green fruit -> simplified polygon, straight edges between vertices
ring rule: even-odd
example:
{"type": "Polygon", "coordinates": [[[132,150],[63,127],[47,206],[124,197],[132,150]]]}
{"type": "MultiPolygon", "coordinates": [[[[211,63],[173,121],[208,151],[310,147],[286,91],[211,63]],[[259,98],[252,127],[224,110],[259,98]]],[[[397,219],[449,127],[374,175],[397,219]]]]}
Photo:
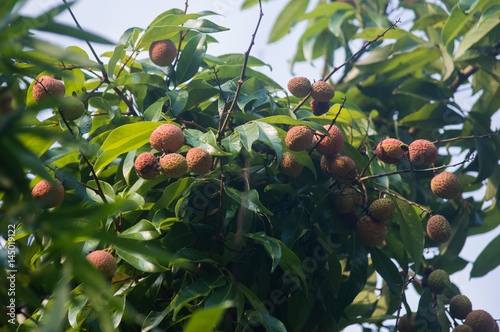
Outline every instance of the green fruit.
{"type": "Polygon", "coordinates": [[[36,102],[39,102],[49,97],[60,97],[64,96],[65,92],[65,88],[63,83],[50,76],[42,76],[34,80],[36,81],[33,87],[33,97],[36,102]]]}
{"type": "Polygon", "coordinates": [[[434,163],[438,156],[438,150],[435,145],[431,142],[427,140],[420,139],[413,142],[408,146],[408,149],[410,160],[414,165],[428,165],[434,163]]]}
{"type": "Polygon", "coordinates": [[[333,125],[326,125],[322,127],[324,127],[329,133],[330,137],[326,136],[318,131],[317,130],[315,134],[313,140],[313,145],[315,145],[317,150],[321,155],[328,156],[334,156],[340,152],[343,146],[344,142],[343,134],[337,126],[333,125]],[[316,145],[318,141],[320,144],[316,145]]]}
{"type": "Polygon", "coordinates": [[[161,152],[168,153],[175,152],[181,148],[184,143],[185,136],[182,129],[172,124],[163,124],[153,131],[150,137],[150,143],[153,148],[161,152]]]}
{"type": "Polygon", "coordinates": [[[187,164],[190,171],[196,174],[205,174],[209,172],[212,166],[212,158],[209,152],[203,149],[199,148],[192,148],[188,150],[186,157],[187,164]]]}
{"type": "Polygon", "coordinates": [[[401,317],[398,323],[398,331],[403,332],[414,332],[416,331],[415,327],[416,313],[411,313],[411,320],[408,319],[408,315],[406,314],[401,317]]]}
{"type": "Polygon", "coordinates": [[[448,273],[441,269],[435,269],[429,276],[427,280],[428,287],[436,294],[440,294],[442,293],[450,287],[450,279],[448,273]]]}
{"type": "Polygon", "coordinates": [[[330,194],[330,196],[333,204],[334,211],[340,214],[345,214],[350,212],[354,210],[354,205],[353,200],[351,196],[340,191],[336,191],[330,194]]]}
{"type": "Polygon", "coordinates": [[[458,325],[451,331],[454,332],[473,332],[472,328],[467,325],[458,325]]]}
{"type": "Polygon", "coordinates": [[[101,250],[97,250],[88,254],[86,258],[97,270],[101,272],[106,279],[111,279],[115,275],[117,268],[117,264],[114,257],[109,252],[101,250]]]}
{"type": "Polygon", "coordinates": [[[174,60],[177,54],[177,49],[175,44],[172,40],[167,39],[161,40],[151,43],[149,50],[149,56],[151,60],[155,65],[162,66],[169,66],[174,60]]]}
{"type": "Polygon", "coordinates": [[[334,179],[341,183],[349,183],[353,181],[356,177],[358,173],[355,162],[348,156],[337,155],[328,159],[327,166],[334,179]]]}
{"type": "Polygon", "coordinates": [[[342,189],[342,194],[350,196],[352,198],[354,206],[357,207],[361,207],[364,203],[364,195],[355,189],[351,187],[344,187],[343,191],[342,189]]]}
{"type": "Polygon", "coordinates": [[[59,108],[59,110],[64,118],[69,121],[79,119],[85,112],[85,106],[82,101],[75,97],[71,96],[65,96],[61,101],[59,108]]]}
{"type": "Polygon", "coordinates": [[[470,326],[473,332],[494,332],[497,326],[497,324],[490,314],[483,310],[472,310],[467,316],[465,320],[464,324],[470,326]]]}
{"type": "Polygon", "coordinates": [[[379,221],[384,221],[388,220],[393,216],[395,211],[395,207],[393,201],[389,198],[381,198],[376,200],[371,204],[369,208],[369,212],[371,216],[379,221]]]}
{"type": "Polygon", "coordinates": [[[324,102],[320,102],[316,100],[313,98],[311,98],[310,103],[311,110],[312,112],[315,116],[319,116],[324,114],[328,112],[330,108],[331,102],[329,101],[324,102]]]}
{"type": "Polygon", "coordinates": [[[54,207],[60,204],[64,198],[65,191],[62,183],[58,180],[54,178],[55,184],[52,183],[44,179],[39,182],[33,187],[32,192],[32,196],[35,200],[40,202],[42,206],[49,208],[54,207]]]}
{"type": "Polygon", "coordinates": [[[303,167],[303,165],[297,162],[296,163],[295,157],[292,153],[288,152],[285,152],[282,154],[282,158],[280,162],[280,170],[286,175],[290,177],[295,177],[299,175],[302,171],[303,167]]]}
{"type": "Polygon", "coordinates": [[[455,295],[450,301],[450,314],[453,318],[460,319],[464,320],[467,316],[472,310],[472,304],[468,297],[464,295],[455,295]]]}
{"type": "Polygon", "coordinates": [[[444,216],[438,215],[434,215],[428,220],[427,225],[427,233],[430,238],[434,241],[439,243],[443,243],[447,242],[450,238],[452,234],[452,229],[450,224],[444,216]]]}
{"type": "Polygon", "coordinates": [[[372,218],[368,216],[364,216],[357,222],[356,231],[359,239],[365,246],[374,247],[381,245],[385,240],[387,233],[387,226],[382,222],[377,221],[372,218]]]}
{"type": "Polygon", "coordinates": [[[312,143],[313,137],[313,131],[307,126],[292,126],[288,131],[285,138],[285,144],[290,150],[295,151],[303,151],[310,147],[312,143]]]}
{"type": "Polygon", "coordinates": [[[399,163],[406,153],[407,147],[404,143],[396,139],[390,138],[382,141],[377,145],[376,150],[376,154],[378,158],[382,161],[386,163],[394,164],[399,163]]]}
{"type": "Polygon", "coordinates": [[[334,96],[335,92],[332,86],[326,82],[322,81],[318,81],[312,84],[312,86],[311,97],[317,101],[320,102],[327,102],[331,100],[334,96]]]}
{"type": "Polygon", "coordinates": [[[305,77],[296,77],[289,80],[288,85],[287,84],[288,89],[293,96],[300,98],[302,98],[308,95],[312,88],[310,81],[310,80],[305,77]]]}
{"type": "Polygon", "coordinates": [[[135,163],[135,168],[138,175],[142,178],[149,180],[155,179],[158,174],[160,169],[160,165],[157,158],[154,154],[147,152],[141,154],[136,158],[135,163]]]}
{"type": "Polygon", "coordinates": [[[171,153],[165,155],[161,157],[160,162],[160,166],[163,174],[168,177],[175,178],[180,177],[186,173],[188,169],[188,165],[185,157],[179,154],[175,153],[171,153]]]}
{"type": "Polygon", "coordinates": [[[459,180],[457,176],[450,172],[445,171],[433,177],[431,181],[431,189],[433,193],[437,196],[441,198],[448,199],[453,199],[460,196],[461,192],[461,185],[459,180]]]}

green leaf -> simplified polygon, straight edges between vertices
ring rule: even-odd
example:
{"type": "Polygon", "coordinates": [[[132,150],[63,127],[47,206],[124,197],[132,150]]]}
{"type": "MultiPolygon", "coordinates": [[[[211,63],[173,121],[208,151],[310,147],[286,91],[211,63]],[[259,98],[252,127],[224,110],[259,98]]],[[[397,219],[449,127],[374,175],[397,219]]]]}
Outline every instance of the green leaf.
{"type": "Polygon", "coordinates": [[[259,127],[259,140],[263,142],[268,143],[274,150],[276,153],[277,160],[281,160],[282,152],[283,149],[281,140],[277,130],[273,126],[263,122],[252,122],[259,127]]]}
{"type": "Polygon", "coordinates": [[[279,241],[276,239],[268,236],[263,232],[257,232],[259,233],[246,234],[247,237],[252,239],[258,242],[263,245],[266,251],[272,259],[272,265],[271,272],[273,272],[278,265],[281,259],[281,247],[279,241]]]}
{"type": "Polygon", "coordinates": [[[426,288],[420,298],[417,314],[415,320],[415,326],[417,331],[437,332],[441,332],[441,326],[433,306],[432,296],[432,292],[430,288],[426,288]]]}
{"type": "Polygon", "coordinates": [[[168,209],[172,202],[179,198],[182,192],[188,188],[195,180],[191,177],[187,177],[178,180],[166,187],[161,197],[157,200],[153,206],[153,210],[157,210],[163,208],[168,209]]]}
{"type": "Polygon", "coordinates": [[[214,132],[210,131],[203,133],[201,131],[193,129],[186,129],[184,131],[186,139],[193,147],[198,147],[203,149],[207,151],[212,155],[217,156],[229,156],[232,154],[221,149],[217,143],[217,139],[215,136],[214,132]]]}
{"type": "Polygon", "coordinates": [[[87,303],[88,299],[86,295],[78,295],[71,299],[71,303],[69,307],[68,314],[68,320],[70,324],[73,329],[78,330],[80,329],[80,324],[79,326],[78,318],[83,309],[87,303]]]}
{"type": "Polygon", "coordinates": [[[108,63],[108,69],[107,67],[108,76],[110,79],[114,79],[114,73],[116,65],[120,59],[126,55],[125,49],[125,45],[117,45],[114,50],[113,54],[108,63]]]}
{"type": "Polygon", "coordinates": [[[421,219],[412,206],[400,199],[395,200],[397,209],[400,212],[395,215],[399,216],[400,234],[402,241],[415,263],[413,269],[414,271],[418,271],[422,260],[422,255],[424,247],[424,233],[421,219]]]}
{"type": "Polygon", "coordinates": [[[436,82],[431,81],[422,79],[411,78],[404,81],[404,83],[399,86],[394,90],[393,94],[402,94],[411,96],[425,100],[445,100],[447,99],[436,82]]]}
{"type": "Polygon", "coordinates": [[[386,282],[392,292],[397,296],[399,296],[401,292],[401,285],[403,284],[403,280],[401,275],[396,265],[392,262],[390,258],[385,255],[382,251],[376,248],[370,248],[370,252],[373,264],[376,270],[380,275],[386,282]]]}
{"type": "Polygon", "coordinates": [[[60,35],[64,35],[72,37],[90,42],[105,44],[111,45],[115,44],[106,39],[91,33],[86,32],[81,29],[66,25],[54,22],[50,22],[41,26],[36,24],[34,29],[42,31],[55,33],[60,35]]]}
{"type": "Polygon", "coordinates": [[[224,186],[224,190],[229,197],[230,197],[235,201],[241,206],[246,208],[251,211],[259,213],[263,213],[269,216],[273,216],[273,213],[263,206],[259,199],[259,195],[256,189],[252,189],[248,191],[241,192],[236,189],[226,186],[224,186]]]}
{"type": "Polygon", "coordinates": [[[136,251],[131,248],[115,244],[116,252],[121,258],[140,271],[153,273],[166,271],[167,269],[159,264],[158,260],[152,255],[148,255],[136,251]]]}
{"type": "Polygon", "coordinates": [[[315,18],[329,16],[333,15],[336,11],[341,10],[352,10],[353,8],[351,4],[344,2],[331,2],[333,3],[322,4],[320,3],[315,9],[308,13],[300,16],[300,20],[310,20],[315,18]]]}
{"type": "MultiPolygon", "coordinates": [[[[155,122],[159,120],[160,118],[160,114],[162,111],[164,104],[169,100],[168,96],[157,99],[153,104],[152,104],[144,111],[143,116],[146,121],[151,121],[155,122]]],[[[175,90],[173,91],[168,91],[171,92],[177,91],[175,90]]]]}
{"type": "Polygon", "coordinates": [[[202,33],[195,36],[188,41],[184,47],[178,62],[176,70],[176,74],[177,84],[180,84],[190,79],[197,73],[200,66],[203,60],[206,50],[207,45],[206,42],[206,35],[202,33]]]}
{"type": "Polygon", "coordinates": [[[301,262],[295,253],[282,242],[278,240],[281,247],[281,259],[279,263],[280,266],[283,270],[287,279],[293,281],[297,286],[302,288],[299,281],[297,278],[298,276],[302,282],[303,289],[307,289],[307,285],[306,278],[301,262]]]}
{"type": "Polygon", "coordinates": [[[465,34],[459,45],[454,58],[457,59],[464,55],[466,51],[470,49],[472,46],[480,41],[490,32],[496,27],[500,24],[500,17],[494,16],[484,20],[477,28],[474,27],[465,34]]]}
{"type": "Polygon", "coordinates": [[[422,108],[415,112],[406,116],[399,121],[399,123],[409,126],[427,127],[430,126],[441,127],[445,125],[455,124],[459,124],[464,122],[465,120],[462,116],[455,112],[451,109],[447,107],[444,103],[439,102],[437,103],[429,103],[425,104],[422,108]]]}
{"type": "Polygon", "coordinates": [[[120,237],[128,238],[142,241],[146,241],[151,240],[157,238],[160,234],[151,222],[145,219],[143,219],[131,227],[119,234],[120,237]]]}
{"type": "Polygon", "coordinates": [[[223,314],[226,309],[232,307],[233,305],[232,301],[224,301],[218,305],[210,308],[201,310],[195,311],[187,323],[185,328],[182,330],[185,332],[214,331],[216,328],[218,323],[221,319],[223,314]]]}
{"type": "Polygon", "coordinates": [[[280,39],[286,35],[289,31],[293,22],[300,19],[300,18],[304,13],[310,0],[290,0],[283,10],[281,12],[276,20],[269,37],[268,42],[271,43],[276,41],[280,39]]]}
{"type": "Polygon", "coordinates": [[[483,250],[477,257],[473,264],[472,271],[471,269],[470,276],[472,278],[476,278],[484,276],[496,268],[500,265],[500,235],[499,235],[491,241],[483,250]]]}
{"type": "Polygon", "coordinates": [[[176,89],[178,90],[174,90],[167,92],[167,94],[170,100],[170,107],[174,115],[179,115],[184,110],[186,105],[188,101],[189,94],[186,90],[182,89],[176,89]]]}

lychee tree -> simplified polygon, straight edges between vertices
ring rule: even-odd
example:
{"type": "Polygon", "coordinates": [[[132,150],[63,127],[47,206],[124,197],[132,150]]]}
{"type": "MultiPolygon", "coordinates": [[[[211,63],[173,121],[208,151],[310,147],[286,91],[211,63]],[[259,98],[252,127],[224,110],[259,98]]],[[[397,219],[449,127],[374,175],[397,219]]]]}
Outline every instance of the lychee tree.
{"type": "Polygon", "coordinates": [[[500,222],[498,200],[500,139],[489,121],[499,108],[499,8],[494,1],[475,0],[394,3],[376,0],[336,2],[289,0],[270,33],[269,42],[280,40],[302,19],[308,22],[291,62],[322,61],[322,73],[281,83],[258,70],[267,64],[251,55],[253,45],[265,39],[259,29],[263,16],[260,0],[245,0],[243,8],[257,5],[261,9],[247,50],[242,54],[228,46],[228,54],[213,56],[208,47],[225,28],[210,21],[211,12],[192,13],[186,8],[163,11],[145,28],[128,28],[116,45],[81,28],[75,15],[75,27],[59,24],[53,17],[72,8],[67,1],[39,17],[24,17],[17,12],[23,3],[13,0],[0,2],[0,212],[3,250],[0,289],[6,302],[0,320],[6,330],[159,331],[337,331],[354,324],[363,324],[366,329],[386,331],[498,331],[495,318],[467,297],[448,277],[472,264],[471,277],[480,277],[500,265],[498,238],[492,241],[474,263],[459,257],[467,237],[493,230],[500,222]],[[36,38],[36,30],[83,39],[90,45],[87,51],[73,45],[63,49],[36,38]],[[457,99],[457,89],[468,85],[481,96],[470,109],[463,109],[457,99]],[[415,14],[402,30],[388,18],[396,9],[415,14]],[[420,295],[418,306],[411,306],[405,293],[411,287],[420,295]],[[109,45],[111,51],[98,55],[92,46],[95,42],[109,45]],[[481,189],[483,197],[468,194],[481,189]],[[344,60],[333,58],[343,52],[344,60]]]}

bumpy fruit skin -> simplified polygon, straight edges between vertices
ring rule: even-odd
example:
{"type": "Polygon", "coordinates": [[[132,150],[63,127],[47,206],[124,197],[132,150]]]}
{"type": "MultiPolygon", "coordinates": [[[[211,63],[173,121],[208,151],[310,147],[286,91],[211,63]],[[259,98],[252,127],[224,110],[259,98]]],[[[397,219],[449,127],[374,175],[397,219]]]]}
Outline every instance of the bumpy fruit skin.
{"type": "Polygon", "coordinates": [[[339,155],[333,156],[335,157],[328,158],[328,162],[327,166],[334,179],[341,183],[349,183],[353,181],[356,177],[358,173],[355,162],[351,158],[347,156],[339,155]]]}
{"type": "Polygon", "coordinates": [[[113,256],[108,252],[100,250],[96,250],[88,254],[86,258],[97,270],[101,272],[106,279],[111,279],[115,275],[117,268],[117,264],[113,256]]]}
{"type": "Polygon", "coordinates": [[[318,81],[312,84],[312,86],[311,97],[317,101],[320,102],[327,102],[331,100],[334,96],[335,92],[332,86],[326,82],[322,81],[318,81]]]}
{"type": "Polygon", "coordinates": [[[44,179],[39,182],[33,187],[32,192],[32,197],[36,200],[42,203],[43,206],[48,207],[54,207],[60,204],[64,198],[65,193],[64,188],[62,184],[59,180],[55,179],[56,185],[54,185],[47,180],[44,179]]]}
{"type": "Polygon", "coordinates": [[[33,87],[33,97],[36,102],[39,102],[44,99],[50,96],[55,97],[60,97],[64,96],[65,92],[65,88],[63,83],[50,76],[42,76],[37,78],[33,87]]]}
{"type": "MultiPolygon", "coordinates": [[[[343,135],[338,126],[332,125],[330,129],[330,125],[325,125],[324,127],[329,133],[331,137],[325,136],[316,147],[316,149],[321,155],[328,156],[333,156],[339,153],[343,147],[344,141],[343,135]]],[[[317,130],[313,139],[313,145],[315,145],[324,135],[317,130]]]]}
{"type": "Polygon", "coordinates": [[[411,320],[408,319],[408,314],[403,315],[400,319],[398,323],[398,331],[401,332],[415,332],[416,330],[415,325],[416,313],[411,313],[411,320]]]}
{"type": "Polygon", "coordinates": [[[149,57],[153,63],[159,66],[168,66],[172,63],[176,56],[177,52],[175,43],[172,40],[166,39],[164,40],[160,40],[152,43],[149,49],[149,57]]]}
{"type": "Polygon", "coordinates": [[[487,312],[483,310],[472,310],[467,316],[465,320],[464,324],[470,326],[474,332],[494,332],[496,323],[492,316],[487,312]]]}
{"type": "Polygon", "coordinates": [[[450,287],[450,279],[448,273],[441,269],[435,269],[429,276],[427,280],[428,287],[436,294],[440,294],[450,287]]]}
{"type": "Polygon", "coordinates": [[[346,214],[354,210],[354,204],[353,200],[351,196],[340,191],[336,191],[332,193],[331,193],[330,197],[333,204],[334,211],[340,214],[346,214]]]}
{"type": "Polygon", "coordinates": [[[500,332],[500,329],[498,323],[495,322],[494,328],[493,331],[496,332],[500,332]]]}
{"type": "Polygon", "coordinates": [[[355,207],[361,207],[364,203],[364,195],[353,188],[351,187],[345,187],[342,192],[343,195],[347,195],[351,197],[353,201],[355,207]]]}
{"type": "Polygon", "coordinates": [[[411,143],[408,147],[408,149],[410,160],[414,165],[429,165],[433,163],[437,159],[438,155],[438,150],[435,145],[431,142],[427,140],[419,139],[411,143]]]}
{"type": "Polygon", "coordinates": [[[389,198],[381,198],[376,200],[371,204],[369,208],[369,212],[371,216],[379,221],[384,221],[389,220],[393,216],[395,211],[395,207],[393,201],[389,198]]]}
{"type": "Polygon", "coordinates": [[[454,332],[473,332],[472,328],[470,326],[466,325],[458,325],[451,331],[454,332]]]}
{"type": "Polygon", "coordinates": [[[163,124],[156,128],[152,133],[150,137],[150,143],[153,148],[161,152],[168,153],[175,152],[181,148],[184,143],[185,136],[182,130],[178,127],[172,124],[163,124]]]}
{"type": "Polygon", "coordinates": [[[375,247],[382,244],[385,240],[387,233],[387,226],[382,222],[377,221],[372,218],[368,216],[362,216],[357,223],[356,230],[358,237],[363,244],[370,247],[375,247]]]}
{"type": "Polygon", "coordinates": [[[71,96],[67,96],[62,99],[60,104],[59,109],[65,119],[69,121],[79,119],[85,112],[85,106],[81,100],[75,97],[71,96]]]}
{"type": "Polygon", "coordinates": [[[209,152],[203,149],[199,148],[190,148],[187,153],[186,158],[189,170],[196,174],[205,174],[209,172],[212,166],[212,158],[209,152]]]}
{"type": "Polygon", "coordinates": [[[288,85],[287,84],[288,89],[293,96],[300,98],[302,98],[309,94],[312,88],[310,80],[305,77],[296,77],[289,80],[288,85]]]}
{"type": "Polygon", "coordinates": [[[328,159],[331,158],[323,155],[320,160],[320,167],[324,174],[326,174],[328,176],[332,176],[329,170],[328,169],[328,159]]]}
{"type": "Polygon", "coordinates": [[[282,154],[282,158],[280,162],[280,170],[286,175],[290,177],[295,177],[299,175],[302,171],[303,167],[303,165],[297,162],[296,163],[295,157],[292,153],[288,152],[285,152],[282,154]]]}
{"type": "Polygon", "coordinates": [[[452,234],[452,229],[450,224],[444,216],[440,215],[434,215],[428,220],[426,229],[429,237],[434,241],[438,243],[443,243],[447,242],[450,238],[452,234]]]}
{"type": "Polygon", "coordinates": [[[310,105],[312,113],[316,116],[320,116],[328,112],[330,108],[331,104],[331,102],[329,101],[324,102],[320,102],[316,100],[313,98],[311,98],[310,103],[310,105]]]}
{"type": "Polygon", "coordinates": [[[376,150],[376,154],[379,159],[384,162],[391,164],[395,164],[399,163],[404,156],[406,152],[403,148],[407,146],[401,141],[393,138],[389,138],[382,141],[377,145],[376,150]]]}
{"type": "Polygon", "coordinates": [[[153,154],[149,152],[144,152],[137,157],[135,161],[135,168],[138,175],[139,176],[144,179],[151,180],[155,179],[159,173],[160,167],[157,157],[153,154]]]}
{"type": "Polygon", "coordinates": [[[185,157],[179,154],[175,153],[171,153],[165,155],[161,157],[160,162],[160,166],[163,174],[168,177],[175,178],[180,177],[186,173],[188,169],[188,165],[185,157]]]}
{"type": "Polygon", "coordinates": [[[310,147],[312,143],[314,132],[307,126],[294,126],[289,129],[286,135],[285,140],[285,144],[290,150],[295,151],[303,151],[310,147]]]}
{"type": "Polygon", "coordinates": [[[459,197],[461,193],[461,185],[459,180],[457,176],[450,172],[444,171],[434,177],[431,181],[431,189],[433,193],[437,196],[441,198],[448,199],[453,199],[459,197]]]}
{"type": "Polygon", "coordinates": [[[460,319],[464,320],[467,316],[472,310],[472,304],[468,297],[464,295],[458,295],[454,296],[450,301],[450,314],[453,318],[460,319]]]}

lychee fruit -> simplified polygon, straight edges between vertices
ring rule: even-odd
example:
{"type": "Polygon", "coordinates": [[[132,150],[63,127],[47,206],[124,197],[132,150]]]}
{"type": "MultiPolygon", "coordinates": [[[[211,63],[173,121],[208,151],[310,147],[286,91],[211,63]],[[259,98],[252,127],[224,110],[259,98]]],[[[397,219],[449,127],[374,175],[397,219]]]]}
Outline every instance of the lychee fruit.
{"type": "Polygon", "coordinates": [[[188,169],[188,165],[185,157],[179,154],[175,153],[171,153],[162,156],[160,160],[160,166],[163,174],[168,177],[175,178],[180,177],[186,173],[188,169]]]}
{"type": "Polygon", "coordinates": [[[81,100],[75,97],[71,96],[67,96],[62,99],[60,104],[59,109],[65,119],[69,121],[79,119],[85,112],[85,106],[81,100]]]}
{"type": "Polygon", "coordinates": [[[375,247],[382,244],[385,240],[387,233],[387,226],[382,222],[377,221],[370,217],[365,215],[359,219],[357,223],[356,230],[358,237],[363,244],[370,247],[375,247]]]}
{"type": "Polygon", "coordinates": [[[39,102],[44,99],[51,96],[54,97],[60,97],[64,96],[65,92],[65,88],[63,83],[52,77],[48,76],[42,76],[34,80],[36,81],[33,87],[33,97],[36,102],[39,102]]]}
{"type": "Polygon", "coordinates": [[[336,191],[331,193],[330,197],[333,204],[334,211],[340,214],[344,214],[348,213],[354,209],[354,205],[352,197],[349,195],[345,195],[340,191],[336,191]]]}
{"type": "Polygon", "coordinates": [[[46,207],[54,207],[60,204],[64,198],[65,192],[62,183],[58,180],[54,178],[55,184],[52,183],[47,180],[43,179],[34,186],[32,190],[32,197],[46,207]]]}
{"type": "Polygon", "coordinates": [[[331,158],[323,155],[322,156],[320,160],[320,167],[324,174],[326,174],[328,176],[332,176],[329,170],[328,169],[328,159],[331,158]]]}
{"type": "Polygon", "coordinates": [[[492,316],[487,312],[483,310],[472,310],[467,316],[465,320],[464,324],[470,326],[473,332],[494,332],[496,323],[492,316]]]}
{"type": "Polygon", "coordinates": [[[315,145],[318,152],[323,155],[328,156],[333,156],[339,153],[342,148],[344,143],[344,139],[343,135],[341,131],[337,126],[333,125],[325,125],[324,127],[329,133],[330,137],[324,135],[317,130],[315,134],[313,140],[313,145],[315,145]],[[318,145],[315,144],[320,141],[318,145]]]}
{"type": "Polygon", "coordinates": [[[375,200],[369,207],[369,212],[371,216],[379,221],[385,221],[391,219],[394,214],[395,210],[395,206],[393,202],[390,198],[382,198],[375,200]]]}
{"type": "Polygon", "coordinates": [[[289,80],[288,85],[287,84],[288,89],[293,96],[300,98],[302,98],[308,95],[312,88],[310,81],[310,80],[305,77],[296,77],[289,80]]]}
{"type": "Polygon", "coordinates": [[[472,310],[472,304],[468,297],[464,295],[458,294],[460,295],[455,295],[450,301],[450,314],[453,318],[460,319],[464,320],[467,316],[472,310]]]}
{"type": "Polygon", "coordinates": [[[203,149],[195,147],[188,150],[186,157],[188,167],[190,171],[196,174],[205,174],[211,170],[212,164],[212,158],[209,152],[203,149]]]}
{"type": "Polygon", "coordinates": [[[382,141],[377,145],[376,150],[376,154],[378,158],[382,161],[386,163],[393,164],[399,163],[404,156],[408,148],[406,144],[399,140],[391,138],[382,141]]]}
{"type": "Polygon", "coordinates": [[[428,165],[434,163],[438,156],[438,150],[435,145],[431,142],[423,139],[419,139],[411,143],[408,147],[408,149],[410,160],[414,165],[428,165]]]}
{"type": "Polygon", "coordinates": [[[412,320],[408,319],[408,314],[403,315],[400,319],[398,323],[398,331],[401,332],[415,332],[416,330],[416,326],[415,322],[416,318],[416,313],[411,313],[411,319],[412,320]]]}
{"type": "Polygon", "coordinates": [[[280,170],[286,175],[290,177],[295,177],[299,175],[302,171],[303,167],[303,165],[299,163],[295,160],[295,156],[291,153],[289,152],[285,152],[282,154],[282,158],[280,162],[280,170]]]}
{"type": "Polygon", "coordinates": [[[427,233],[430,238],[434,241],[438,243],[443,243],[447,242],[450,238],[452,234],[452,229],[450,224],[444,216],[440,215],[435,215],[428,219],[427,226],[427,233]]]}
{"type": "Polygon", "coordinates": [[[331,85],[326,82],[322,81],[318,81],[312,84],[312,86],[311,97],[317,101],[320,102],[328,102],[334,97],[335,93],[334,89],[331,85]]]}
{"type": "Polygon", "coordinates": [[[153,131],[150,137],[150,143],[153,148],[161,152],[168,153],[175,152],[181,148],[184,143],[185,136],[182,129],[172,124],[162,124],[157,128],[153,131]]]}
{"type": "Polygon", "coordinates": [[[354,206],[357,207],[361,207],[364,203],[364,195],[355,189],[351,187],[344,187],[343,191],[342,189],[342,194],[346,196],[350,196],[352,198],[354,206]]]}
{"type": "Polygon", "coordinates": [[[106,279],[111,279],[115,275],[117,268],[117,264],[115,258],[109,252],[101,250],[97,250],[90,253],[86,256],[87,260],[99,271],[101,272],[106,279]]]}
{"type": "Polygon", "coordinates": [[[311,98],[310,103],[311,110],[312,112],[315,116],[319,116],[324,114],[328,112],[330,108],[331,104],[331,102],[329,101],[324,102],[320,102],[316,100],[313,98],[311,98]]]}
{"type": "Polygon", "coordinates": [[[427,283],[428,287],[430,288],[432,292],[436,294],[440,294],[450,287],[450,280],[449,276],[447,272],[441,269],[436,269],[428,276],[427,283]]]}
{"type": "Polygon", "coordinates": [[[135,168],[138,175],[139,176],[144,179],[151,180],[155,179],[158,174],[160,169],[160,165],[156,156],[149,152],[144,152],[137,157],[135,161],[135,168]]]}
{"type": "Polygon", "coordinates": [[[437,196],[441,198],[448,199],[453,199],[461,195],[461,185],[459,180],[457,176],[450,172],[445,171],[433,177],[431,181],[431,189],[433,193],[437,196]]]}
{"type": "Polygon", "coordinates": [[[353,181],[356,177],[358,173],[355,163],[351,157],[336,154],[336,156],[328,158],[328,162],[327,166],[334,179],[341,183],[349,183],[353,181]]]}
{"type": "Polygon", "coordinates": [[[458,325],[451,331],[454,332],[473,332],[472,328],[470,326],[466,325],[458,325]]]}
{"type": "Polygon", "coordinates": [[[290,150],[295,151],[303,151],[310,147],[312,143],[314,132],[307,126],[292,126],[288,131],[285,137],[285,144],[290,150]]]}
{"type": "Polygon", "coordinates": [[[175,58],[177,53],[177,49],[175,43],[169,39],[164,39],[166,40],[161,40],[151,43],[149,50],[149,56],[151,60],[155,65],[160,66],[169,66],[173,62],[175,58]]]}

